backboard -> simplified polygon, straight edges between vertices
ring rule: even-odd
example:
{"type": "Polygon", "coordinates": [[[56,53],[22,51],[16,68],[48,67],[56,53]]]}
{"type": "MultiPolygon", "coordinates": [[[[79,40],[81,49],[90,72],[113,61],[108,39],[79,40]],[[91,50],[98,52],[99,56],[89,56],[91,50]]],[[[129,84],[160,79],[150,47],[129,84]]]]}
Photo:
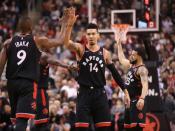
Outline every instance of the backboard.
{"type": "Polygon", "coordinates": [[[123,0],[100,0],[102,1],[96,0],[88,0],[88,18],[89,22],[95,22],[98,24],[99,28],[99,32],[104,33],[108,33],[113,32],[111,28],[111,25],[116,24],[130,24],[130,27],[129,32],[154,32],[159,31],[159,14],[160,0],[127,0],[129,1],[123,0]]]}

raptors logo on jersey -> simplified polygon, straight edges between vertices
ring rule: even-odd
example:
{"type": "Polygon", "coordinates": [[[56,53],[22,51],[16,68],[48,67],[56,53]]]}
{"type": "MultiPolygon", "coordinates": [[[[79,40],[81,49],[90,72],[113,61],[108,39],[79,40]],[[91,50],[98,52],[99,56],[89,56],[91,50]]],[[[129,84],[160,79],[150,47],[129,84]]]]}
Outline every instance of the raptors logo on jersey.
{"type": "Polygon", "coordinates": [[[97,72],[98,72],[98,66],[96,65],[101,65],[99,66],[103,68],[104,65],[103,60],[100,59],[100,57],[93,55],[94,56],[89,56],[88,59],[87,57],[83,63],[84,66],[88,66],[86,65],[89,64],[89,69],[91,73],[93,70],[97,72]],[[96,63],[93,65],[93,64],[95,61],[96,63]]]}
{"type": "Polygon", "coordinates": [[[104,74],[105,70],[105,62],[103,56],[103,48],[100,48],[98,51],[94,52],[90,51],[89,49],[85,47],[85,50],[82,59],[78,62],[79,66],[79,71],[78,82],[80,85],[89,86],[93,86],[102,87],[106,84],[105,82],[105,78],[104,74]]]}

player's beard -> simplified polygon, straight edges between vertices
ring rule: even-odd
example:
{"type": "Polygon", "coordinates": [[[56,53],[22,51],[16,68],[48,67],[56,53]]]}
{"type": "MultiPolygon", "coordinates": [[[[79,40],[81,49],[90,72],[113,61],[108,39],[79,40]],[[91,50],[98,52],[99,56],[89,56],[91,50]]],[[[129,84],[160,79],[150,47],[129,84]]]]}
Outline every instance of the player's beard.
{"type": "Polygon", "coordinates": [[[137,63],[137,60],[130,60],[130,64],[134,64],[133,65],[137,63]]]}

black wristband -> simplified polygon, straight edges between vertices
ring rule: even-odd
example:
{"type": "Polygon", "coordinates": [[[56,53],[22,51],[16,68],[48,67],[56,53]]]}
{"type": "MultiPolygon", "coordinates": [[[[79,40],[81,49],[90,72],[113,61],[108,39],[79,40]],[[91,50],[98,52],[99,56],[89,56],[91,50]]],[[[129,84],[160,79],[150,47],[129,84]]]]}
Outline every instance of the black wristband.
{"type": "Polygon", "coordinates": [[[122,79],[120,74],[119,73],[116,69],[114,64],[112,63],[110,64],[108,64],[107,67],[110,71],[114,79],[117,83],[122,89],[122,90],[126,89],[123,79],[122,79]]]}

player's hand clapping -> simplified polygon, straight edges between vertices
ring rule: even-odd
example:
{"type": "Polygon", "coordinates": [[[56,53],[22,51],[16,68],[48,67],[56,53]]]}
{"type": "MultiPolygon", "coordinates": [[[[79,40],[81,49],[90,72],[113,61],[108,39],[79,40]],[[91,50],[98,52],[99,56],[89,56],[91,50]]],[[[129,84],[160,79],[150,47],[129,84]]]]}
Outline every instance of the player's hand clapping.
{"type": "Polygon", "coordinates": [[[76,11],[74,7],[72,7],[64,9],[62,18],[59,19],[59,22],[63,24],[66,24],[71,27],[73,26],[78,16],[79,15],[75,15],[75,11],[76,11]]]}
{"type": "Polygon", "coordinates": [[[78,15],[76,15],[76,9],[73,7],[69,7],[71,8],[67,8],[64,13],[65,13],[65,17],[67,21],[66,21],[68,26],[71,27],[73,26],[78,17],[78,15]]]}
{"type": "Polygon", "coordinates": [[[64,8],[63,15],[60,19],[59,17],[59,22],[63,24],[66,24],[68,20],[69,17],[68,14],[69,9],[68,11],[69,8],[66,8],[65,10],[64,8]]]}

